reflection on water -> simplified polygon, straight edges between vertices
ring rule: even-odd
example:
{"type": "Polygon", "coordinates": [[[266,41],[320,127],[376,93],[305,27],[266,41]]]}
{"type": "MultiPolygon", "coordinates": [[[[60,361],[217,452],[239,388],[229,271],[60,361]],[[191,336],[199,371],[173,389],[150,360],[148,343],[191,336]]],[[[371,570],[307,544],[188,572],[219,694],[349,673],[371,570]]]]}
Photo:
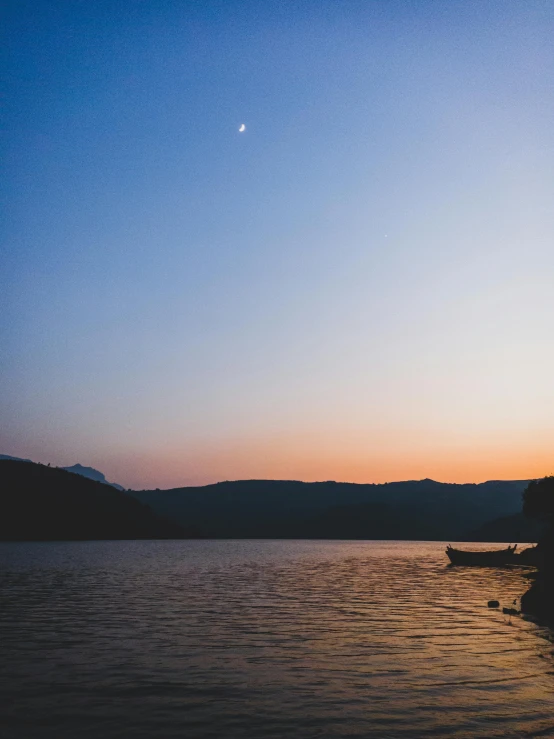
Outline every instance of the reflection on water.
{"type": "Polygon", "coordinates": [[[447,567],[443,544],[413,542],[188,541],[184,542],[111,542],[0,544],[0,625],[2,658],[0,664],[1,735],[6,739],[153,737],[503,737],[554,736],[554,665],[549,630],[486,607],[491,597],[508,606],[527,589],[521,571],[447,567]]]}

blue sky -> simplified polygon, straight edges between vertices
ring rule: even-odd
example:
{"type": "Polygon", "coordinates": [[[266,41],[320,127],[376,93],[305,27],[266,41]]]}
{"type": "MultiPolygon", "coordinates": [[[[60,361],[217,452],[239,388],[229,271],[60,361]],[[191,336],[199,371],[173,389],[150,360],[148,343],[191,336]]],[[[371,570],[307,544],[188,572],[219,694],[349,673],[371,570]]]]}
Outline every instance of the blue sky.
{"type": "Polygon", "coordinates": [[[336,478],[374,481],[422,476],[458,479],[539,475],[553,457],[554,296],[553,7],[550,2],[346,2],[102,2],[12,3],[5,14],[2,69],[6,89],[2,237],[2,451],[56,464],[92,464],[123,484],[139,487],[240,477],[336,478]]]}

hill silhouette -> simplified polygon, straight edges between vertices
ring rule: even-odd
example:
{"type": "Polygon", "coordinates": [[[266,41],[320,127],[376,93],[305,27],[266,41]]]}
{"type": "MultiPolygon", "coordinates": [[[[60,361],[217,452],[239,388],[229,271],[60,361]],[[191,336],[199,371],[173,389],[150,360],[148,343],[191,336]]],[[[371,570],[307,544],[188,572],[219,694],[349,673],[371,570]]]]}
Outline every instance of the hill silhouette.
{"type": "Polygon", "coordinates": [[[0,518],[0,540],[64,540],[182,538],[188,534],[179,523],[164,519],[132,497],[110,486],[64,470],[22,461],[0,460],[0,501],[2,514],[0,518]]]}
{"type": "Polygon", "coordinates": [[[467,540],[468,534],[490,520],[520,512],[522,492],[528,481],[491,481],[479,484],[452,484],[426,480],[378,484],[362,484],[327,482],[308,483],[295,481],[255,480],[225,482],[199,487],[185,487],[162,491],[157,490],[129,491],[133,495],[159,513],[181,523],[194,523],[206,536],[228,538],[347,538],[467,540]]]}
{"type": "MultiPolygon", "coordinates": [[[[63,469],[68,471],[111,486],[119,490],[124,490],[124,488],[116,483],[110,482],[106,479],[103,473],[91,467],[81,465],[78,463],[72,466],[60,467],[58,469],[63,469]]],[[[0,454],[0,460],[9,460],[23,462],[32,462],[33,460],[15,457],[10,455],[0,454]]]]}
{"type": "Polygon", "coordinates": [[[491,481],[479,484],[456,484],[440,483],[429,479],[381,484],[361,484],[329,482],[309,483],[296,481],[256,480],[225,482],[200,487],[120,492],[106,482],[103,473],[79,465],[69,468],[51,468],[29,462],[0,459],[1,498],[4,514],[0,522],[0,539],[100,539],[123,538],[177,538],[200,535],[217,538],[291,538],[536,541],[541,527],[521,515],[521,495],[528,481],[491,481]]]}

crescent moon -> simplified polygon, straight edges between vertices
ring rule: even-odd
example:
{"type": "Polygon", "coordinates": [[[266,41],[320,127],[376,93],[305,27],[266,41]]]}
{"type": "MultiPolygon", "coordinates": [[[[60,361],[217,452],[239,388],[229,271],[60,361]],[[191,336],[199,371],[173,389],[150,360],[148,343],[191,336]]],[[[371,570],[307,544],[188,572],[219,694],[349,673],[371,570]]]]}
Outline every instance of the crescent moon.
{"type": "Polygon", "coordinates": [[[244,123],[239,126],[239,132],[244,132],[246,128],[244,123]]]}

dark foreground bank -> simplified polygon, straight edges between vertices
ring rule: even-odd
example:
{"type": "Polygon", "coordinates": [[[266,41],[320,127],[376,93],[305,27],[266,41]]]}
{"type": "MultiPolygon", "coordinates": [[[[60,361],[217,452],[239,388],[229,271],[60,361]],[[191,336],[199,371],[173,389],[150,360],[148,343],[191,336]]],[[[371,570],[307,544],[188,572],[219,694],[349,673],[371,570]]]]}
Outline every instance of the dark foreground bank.
{"type": "Polygon", "coordinates": [[[538,519],[546,525],[546,529],[541,537],[536,549],[538,556],[538,570],[528,591],[522,596],[521,603],[522,611],[550,623],[554,623],[554,477],[551,476],[529,483],[523,495],[523,510],[526,515],[538,519]]]}

